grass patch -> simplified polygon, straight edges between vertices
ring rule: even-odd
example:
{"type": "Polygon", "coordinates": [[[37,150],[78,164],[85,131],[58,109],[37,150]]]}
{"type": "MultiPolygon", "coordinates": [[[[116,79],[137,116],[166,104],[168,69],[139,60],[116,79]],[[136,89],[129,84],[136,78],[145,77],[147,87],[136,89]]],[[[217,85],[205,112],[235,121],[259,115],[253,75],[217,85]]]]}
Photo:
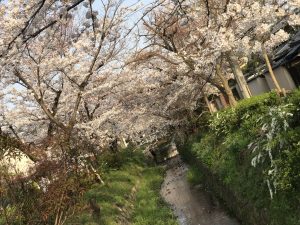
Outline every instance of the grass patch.
{"type": "Polygon", "coordinates": [[[114,166],[105,168],[106,171],[104,177],[105,185],[95,184],[86,193],[82,201],[82,208],[78,213],[69,220],[67,224],[77,225],[90,225],[99,224],[112,225],[119,224],[154,225],[165,224],[170,225],[177,224],[176,219],[173,215],[171,210],[162,199],[160,195],[160,190],[164,175],[164,168],[156,166],[146,161],[142,153],[138,151],[127,150],[119,154],[119,162],[116,166],[114,158],[114,166]],[[93,202],[100,207],[100,215],[94,214],[90,203],[93,202]]]}
{"type": "Polygon", "coordinates": [[[143,174],[143,178],[139,186],[139,189],[136,196],[134,207],[134,212],[132,218],[132,224],[137,225],[174,225],[178,224],[176,219],[159,194],[163,180],[162,174],[164,174],[164,170],[160,167],[152,167],[144,169],[143,174]]]}
{"type": "Polygon", "coordinates": [[[194,186],[198,185],[198,184],[202,183],[203,179],[203,175],[195,165],[191,165],[189,168],[188,172],[187,173],[187,178],[188,182],[194,186]]]}

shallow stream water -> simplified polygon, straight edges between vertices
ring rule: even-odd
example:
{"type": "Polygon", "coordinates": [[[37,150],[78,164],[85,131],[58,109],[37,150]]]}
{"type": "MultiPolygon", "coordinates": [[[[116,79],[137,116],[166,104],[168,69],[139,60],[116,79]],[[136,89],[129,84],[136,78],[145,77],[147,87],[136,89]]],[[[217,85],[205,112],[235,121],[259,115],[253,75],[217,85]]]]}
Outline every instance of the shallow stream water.
{"type": "Polygon", "coordinates": [[[161,193],[166,202],[170,204],[175,214],[178,218],[180,225],[239,225],[237,220],[229,216],[226,212],[220,205],[213,201],[209,194],[202,189],[200,184],[196,187],[192,187],[186,178],[188,168],[182,161],[179,156],[168,161],[167,166],[168,168],[164,182],[162,186],[161,193]]]}

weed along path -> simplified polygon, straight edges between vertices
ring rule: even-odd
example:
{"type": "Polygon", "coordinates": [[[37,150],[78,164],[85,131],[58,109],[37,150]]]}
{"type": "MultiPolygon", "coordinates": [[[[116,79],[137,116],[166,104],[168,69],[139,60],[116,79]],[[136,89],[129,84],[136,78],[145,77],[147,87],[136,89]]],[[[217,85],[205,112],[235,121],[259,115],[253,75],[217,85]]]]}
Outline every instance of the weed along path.
{"type": "Polygon", "coordinates": [[[191,187],[191,185],[186,178],[188,167],[183,163],[179,157],[177,157],[169,161],[167,165],[168,167],[167,173],[164,182],[162,186],[161,193],[162,197],[170,204],[175,213],[178,218],[180,225],[239,225],[239,223],[234,219],[228,216],[224,209],[223,209],[210,198],[209,194],[199,188],[191,187]]]}

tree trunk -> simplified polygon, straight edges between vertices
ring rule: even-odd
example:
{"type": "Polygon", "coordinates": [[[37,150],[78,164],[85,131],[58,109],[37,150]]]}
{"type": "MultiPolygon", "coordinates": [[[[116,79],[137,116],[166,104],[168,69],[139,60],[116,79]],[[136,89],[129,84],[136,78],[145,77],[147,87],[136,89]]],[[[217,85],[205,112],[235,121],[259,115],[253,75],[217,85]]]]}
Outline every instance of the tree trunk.
{"type": "Polygon", "coordinates": [[[269,72],[273,82],[274,82],[274,84],[278,93],[281,93],[281,89],[279,84],[276,78],[270,62],[269,57],[268,58],[267,52],[264,46],[263,45],[262,50],[263,56],[266,62],[268,69],[269,72]]]}
{"type": "Polygon", "coordinates": [[[217,64],[216,69],[217,76],[220,78],[225,90],[226,94],[228,97],[229,102],[230,106],[234,106],[238,103],[237,102],[233,94],[232,90],[229,85],[228,82],[228,81],[225,77],[221,71],[221,65],[217,64]]]}
{"type": "Polygon", "coordinates": [[[229,106],[227,105],[229,105],[227,100],[224,95],[224,94],[221,93],[219,96],[221,102],[224,107],[225,108],[229,106]]]}
{"type": "Polygon", "coordinates": [[[208,99],[206,94],[204,93],[203,92],[204,98],[210,113],[212,114],[214,111],[211,106],[211,104],[208,99]]]}
{"type": "Polygon", "coordinates": [[[237,57],[229,53],[227,56],[228,61],[231,67],[234,74],[235,78],[242,93],[242,97],[245,98],[250,98],[251,96],[251,94],[247,84],[246,80],[240,67],[238,61],[237,57]]]}
{"type": "Polygon", "coordinates": [[[101,185],[105,184],[100,175],[93,166],[94,165],[90,164],[88,166],[92,172],[95,177],[96,181],[101,184],[103,184],[101,185]]]}

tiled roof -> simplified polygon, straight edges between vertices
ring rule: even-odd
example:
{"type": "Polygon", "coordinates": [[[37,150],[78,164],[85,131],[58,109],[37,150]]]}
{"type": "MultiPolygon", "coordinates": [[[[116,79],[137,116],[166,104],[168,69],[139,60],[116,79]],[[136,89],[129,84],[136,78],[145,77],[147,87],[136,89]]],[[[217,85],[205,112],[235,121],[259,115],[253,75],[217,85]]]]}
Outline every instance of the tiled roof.
{"type": "Polygon", "coordinates": [[[284,46],[277,51],[273,60],[273,68],[276,68],[287,63],[291,61],[297,57],[299,57],[300,49],[300,31],[298,31],[284,46]]]}

